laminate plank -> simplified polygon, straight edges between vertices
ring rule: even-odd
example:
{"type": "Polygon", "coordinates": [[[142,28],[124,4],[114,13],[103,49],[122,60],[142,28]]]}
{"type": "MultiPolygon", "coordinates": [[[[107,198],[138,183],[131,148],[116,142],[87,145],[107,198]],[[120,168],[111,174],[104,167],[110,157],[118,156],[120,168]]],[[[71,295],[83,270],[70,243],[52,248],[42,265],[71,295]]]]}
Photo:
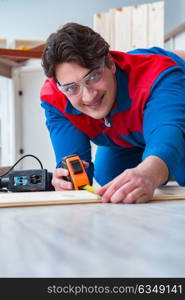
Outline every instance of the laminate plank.
{"type": "Polygon", "coordinates": [[[0,196],[0,207],[7,207],[26,206],[30,206],[51,205],[75,204],[97,203],[100,203],[101,199],[98,195],[91,193],[87,191],[52,191],[50,192],[32,192],[10,193],[1,193],[0,196]]]}
{"type": "MultiPolygon", "coordinates": [[[[4,207],[29,206],[54,205],[61,205],[76,204],[97,203],[101,203],[101,196],[91,193],[87,191],[81,191],[67,191],[37,192],[7,193],[0,193],[0,208],[4,207]]],[[[161,188],[156,189],[152,200],[150,201],[156,201],[185,200],[185,187],[181,187],[174,183],[169,183],[168,185],[160,187],[161,188]]]]}

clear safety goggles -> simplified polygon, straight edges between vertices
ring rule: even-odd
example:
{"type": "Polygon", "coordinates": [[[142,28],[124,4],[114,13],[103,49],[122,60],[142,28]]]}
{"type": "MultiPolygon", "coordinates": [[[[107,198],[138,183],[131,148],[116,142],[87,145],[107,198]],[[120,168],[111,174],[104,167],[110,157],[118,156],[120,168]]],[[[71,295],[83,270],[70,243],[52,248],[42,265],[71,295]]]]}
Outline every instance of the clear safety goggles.
{"type": "Polygon", "coordinates": [[[95,88],[98,83],[102,80],[104,74],[105,66],[105,58],[104,56],[99,67],[91,71],[83,78],[77,82],[72,83],[68,84],[62,85],[57,81],[57,86],[59,90],[67,96],[71,97],[72,96],[76,96],[80,94],[81,94],[83,87],[85,87],[91,89],[95,88]]]}

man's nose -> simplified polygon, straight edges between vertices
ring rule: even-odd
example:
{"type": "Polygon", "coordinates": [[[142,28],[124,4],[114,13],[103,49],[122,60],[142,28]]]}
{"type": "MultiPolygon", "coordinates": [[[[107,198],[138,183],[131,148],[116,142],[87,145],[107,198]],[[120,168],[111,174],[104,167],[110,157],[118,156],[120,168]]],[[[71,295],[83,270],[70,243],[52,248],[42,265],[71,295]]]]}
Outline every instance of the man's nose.
{"type": "Polygon", "coordinates": [[[89,87],[83,86],[82,91],[82,98],[83,102],[88,103],[90,103],[94,98],[97,94],[97,91],[89,87]]]}

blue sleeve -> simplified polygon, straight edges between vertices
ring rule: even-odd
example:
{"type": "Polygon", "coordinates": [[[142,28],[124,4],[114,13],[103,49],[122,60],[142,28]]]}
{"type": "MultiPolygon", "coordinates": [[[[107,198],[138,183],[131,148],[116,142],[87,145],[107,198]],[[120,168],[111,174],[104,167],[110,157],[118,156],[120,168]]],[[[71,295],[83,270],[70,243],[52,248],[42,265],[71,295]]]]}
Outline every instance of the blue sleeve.
{"type": "Polygon", "coordinates": [[[150,98],[146,104],[144,112],[143,132],[146,144],[145,150],[143,154],[143,159],[151,155],[159,156],[167,165],[172,176],[177,166],[185,155],[185,74],[182,69],[176,66],[177,67],[172,67],[162,73],[155,82],[152,87],[150,98]]]}
{"type": "Polygon", "coordinates": [[[61,167],[61,160],[64,156],[73,154],[77,154],[85,161],[89,162],[89,167],[87,168],[87,172],[92,185],[92,183],[94,168],[93,164],[91,161],[91,147],[89,138],[83,133],[74,126],[60,111],[51,105],[41,100],[41,105],[45,111],[46,121],[46,125],[49,131],[52,144],[55,154],[56,161],[57,165],[56,166],[57,168],[61,167]]]}
{"type": "Polygon", "coordinates": [[[179,56],[173,52],[159,47],[153,47],[145,49],[143,48],[141,48],[129,51],[128,52],[128,53],[133,54],[141,54],[145,55],[156,54],[166,56],[170,58],[174,61],[180,66],[184,69],[185,69],[185,61],[179,56]]]}

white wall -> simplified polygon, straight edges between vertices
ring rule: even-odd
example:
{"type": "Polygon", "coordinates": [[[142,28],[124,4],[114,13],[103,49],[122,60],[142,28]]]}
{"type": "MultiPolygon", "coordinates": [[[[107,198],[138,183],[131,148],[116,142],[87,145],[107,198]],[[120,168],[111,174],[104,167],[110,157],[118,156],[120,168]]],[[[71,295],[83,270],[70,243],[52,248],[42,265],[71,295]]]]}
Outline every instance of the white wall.
{"type": "Polygon", "coordinates": [[[171,38],[166,42],[165,43],[165,48],[168,49],[173,49],[184,50],[185,48],[185,31],[181,33],[176,36],[171,38]]]}
{"type": "MultiPolygon", "coordinates": [[[[59,27],[67,22],[71,22],[72,21],[81,23],[92,27],[93,23],[93,14],[100,12],[105,12],[112,8],[122,7],[128,5],[132,5],[150,2],[154,2],[157,0],[77,0],[68,0],[70,1],[62,0],[0,0],[0,38],[17,39],[32,39],[45,40],[51,32],[55,31],[59,27]]],[[[185,0],[164,0],[165,4],[166,27],[165,29],[166,33],[184,21],[185,0]]]]}
{"type": "Polygon", "coordinates": [[[182,34],[177,35],[174,39],[174,49],[176,49],[185,50],[185,32],[180,33],[182,34]]]}
{"type": "MultiPolygon", "coordinates": [[[[54,152],[52,148],[49,136],[49,133],[45,125],[45,119],[44,110],[40,106],[40,89],[45,79],[44,73],[42,69],[38,60],[31,60],[26,66],[19,68],[15,69],[13,73],[13,80],[15,88],[15,115],[18,116],[15,121],[15,134],[17,138],[15,144],[15,152],[16,150],[14,161],[18,159],[23,155],[32,154],[39,158],[43,164],[43,166],[49,170],[53,170],[55,167],[55,161],[54,152]],[[19,92],[19,91],[21,91],[21,96],[19,92]]],[[[32,158],[26,158],[19,163],[19,168],[27,169],[34,168],[38,168],[38,162],[32,158]]]]}
{"type": "Polygon", "coordinates": [[[15,103],[14,98],[14,92],[13,81],[10,79],[5,78],[0,76],[0,166],[7,166],[12,165],[15,161],[16,150],[15,147],[16,142],[14,141],[18,140],[15,136],[15,115],[14,111],[15,111],[14,107],[15,103]]]}

